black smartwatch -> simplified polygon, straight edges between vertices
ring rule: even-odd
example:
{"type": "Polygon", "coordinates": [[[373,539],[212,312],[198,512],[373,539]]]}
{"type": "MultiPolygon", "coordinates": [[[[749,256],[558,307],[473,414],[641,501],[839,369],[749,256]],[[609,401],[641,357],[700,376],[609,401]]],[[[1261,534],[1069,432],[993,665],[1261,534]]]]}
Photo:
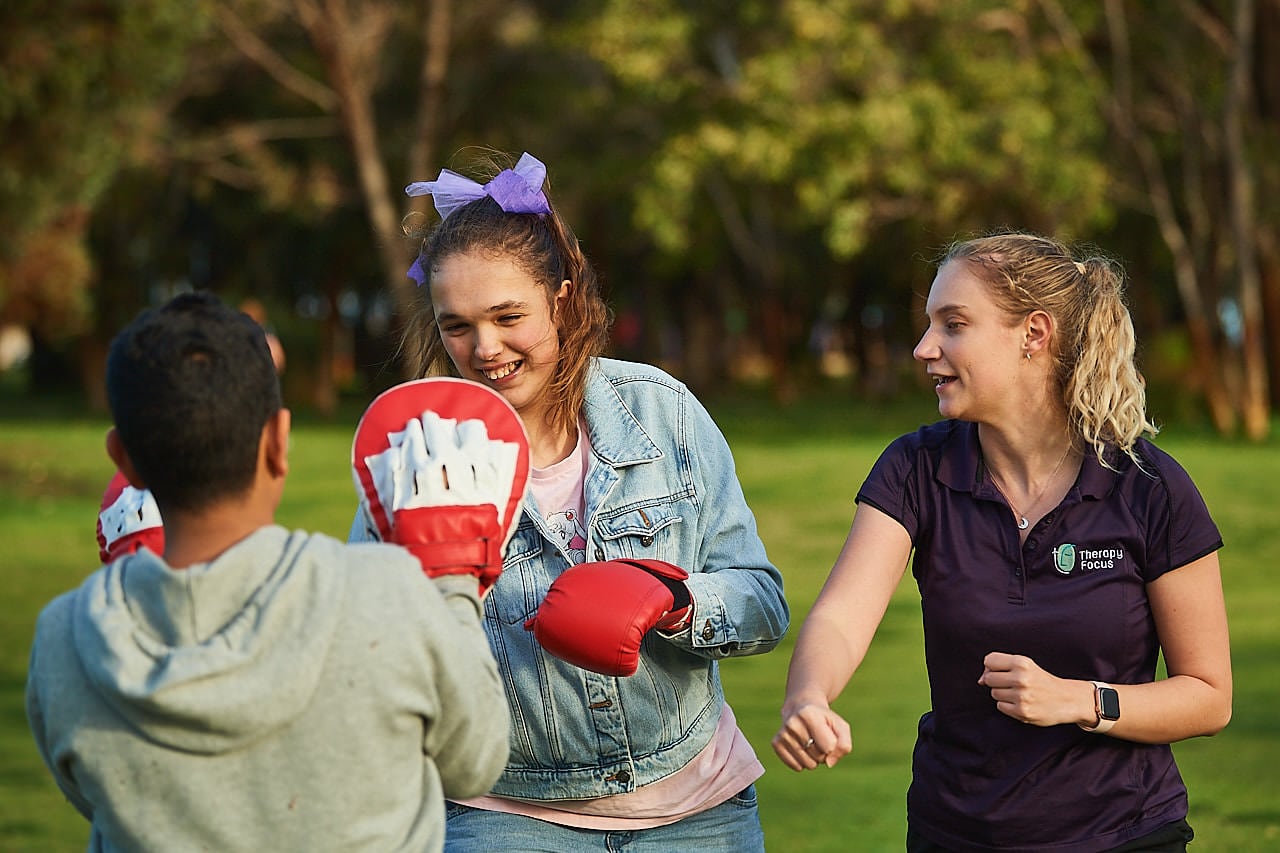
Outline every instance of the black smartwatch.
{"type": "Polygon", "coordinates": [[[1086,731],[1097,733],[1104,733],[1110,729],[1120,717],[1120,706],[1118,693],[1115,688],[1103,682],[1093,681],[1095,702],[1095,712],[1099,721],[1092,727],[1081,725],[1079,726],[1086,731]]]}

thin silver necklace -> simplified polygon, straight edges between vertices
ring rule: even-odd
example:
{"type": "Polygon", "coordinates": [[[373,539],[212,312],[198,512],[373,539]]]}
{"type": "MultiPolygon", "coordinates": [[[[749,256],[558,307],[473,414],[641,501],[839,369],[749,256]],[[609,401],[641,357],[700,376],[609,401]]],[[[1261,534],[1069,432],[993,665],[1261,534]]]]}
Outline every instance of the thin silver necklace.
{"type": "MultiPolygon", "coordinates": [[[[996,471],[988,466],[988,470],[991,475],[991,479],[997,490],[1004,498],[1018,519],[1018,528],[1025,531],[1029,526],[1029,519],[1015,505],[1001,485],[999,476],[996,471]]],[[[1029,506],[1029,510],[1034,511],[1055,480],[1071,450],[1071,445],[1069,442],[1063,455],[1051,473],[1044,487],[1034,500],[1029,506]]]]}

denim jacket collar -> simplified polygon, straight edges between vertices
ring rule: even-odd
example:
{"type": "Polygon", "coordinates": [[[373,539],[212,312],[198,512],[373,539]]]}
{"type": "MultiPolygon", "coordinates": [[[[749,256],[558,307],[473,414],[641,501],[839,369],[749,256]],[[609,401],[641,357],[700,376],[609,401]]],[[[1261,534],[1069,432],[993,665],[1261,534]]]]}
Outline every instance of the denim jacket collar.
{"type": "Polygon", "coordinates": [[[616,467],[661,460],[665,454],[653,441],[622,399],[613,381],[603,374],[598,363],[594,363],[588,375],[584,406],[591,411],[585,418],[592,447],[595,453],[609,465],[616,467]]]}

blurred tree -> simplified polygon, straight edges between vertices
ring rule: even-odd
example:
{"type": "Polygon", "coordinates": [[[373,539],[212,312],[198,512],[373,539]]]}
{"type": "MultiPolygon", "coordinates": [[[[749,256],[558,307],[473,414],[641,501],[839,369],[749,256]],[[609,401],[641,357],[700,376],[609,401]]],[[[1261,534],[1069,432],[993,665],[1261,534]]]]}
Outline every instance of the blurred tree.
{"type": "MultiPolygon", "coordinates": [[[[1274,193],[1280,162],[1259,153],[1276,142],[1279,107],[1280,0],[1008,0],[1004,1],[868,0],[606,0],[594,3],[557,0],[203,0],[197,5],[149,0],[128,6],[20,0],[0,10],[5,77],[0,82],[0,218],[0,317],[63,318],[60,334],[93,313],[95,350],[138,306],[188,286],[263,299],[290,350],[287,385],[315,377],[307,392],[321,408],[332,408],[353,334],[359,367],[385,364],[395,347],[381,343],[416,294],[403,275],[413,248],[400,236],[401,216],[415,208],[400,188],[447,165],[465,172],[477,147],[533,152],[550,165],[552,192],[598,266],[621,317],[616,344],[621,353],[666,364],[705,392],[731,378],[766,376],[784,397],[833,345],[852,355],[865,389],[890,389],[918,320],[929,255],[958,234],[1008,224],[1087,238],[1114,227],[1105,240],[1178,283],[1168,294],[1147,287],[1135,293],[1143,322],[1189,317],[1203,384],[1220,423],[1266,379],[1265,347],[1280,362],[1280,193],[1274,193]]],[[[377,368],[376,382],[396,379],[394,368],[377,368]]]]}
{"type": "MultiPolygon", "coordinates": [[[[699,256],[720,246],[735,259],[745,290],[737,301],[753,308],[777,393],[786,396],[805,337],[832,292],[850,285],[829,279],[832,263],[862,255],[887,227],[910,221],[919,239],[887,264],[909,265],[911,249],[926,251],[960,231],[1008,222],[1051,230],[1081,232],[1107,220],[1106,171],[1098,146],[1104,125],[1092,108],[1091,93],[1062,57],[1046,57],[1035,49],[1036,33],[1025,13],[1026,3],[955,2],[846,0],[803,0],[685,3],[675,0],[610,0],[589,22],[583,42],[609,71],[624,100],[644,105],[664,136],[644,168],[650,174],[635,193],[635,220],[670,256],[699,256]]],[[[920,285],[916,276],[906,274],[902,286],[920,285]]]]}
{"type": "Polygon", "coordinates": [[[1175,4],[1119,0],[1102,3],[1037,0],[1059,37],[1058,46],[1042,43],[1050,53],[1074,56],[1118,144],[1111,193],[1117,204],[1130,206],[1151,215],[1168,252],[1193,356],[1188,365],[1206,399],[1216,429],[1226,435],[1242,427],[1248,437],[1261,440],[1269,431],[1271,396],[1263,308],[1267,301],[1280,308],[1280,293],[1264,300],[1262,262],[1272,265],[1264,279],[1280,287],[1275,246],[1280,217],[1273,203],[1261,211],[1257,200],[1275,197],[1280,174],[1265,152],[1278,142],[1276,102],[1267,108],[1253,86],[1260,79],[1274,100],[1277,83],[1260,74],[1267,51],[1258,51],[1256,35],[1264,6],[1270,6],[1270,34],[1276,35],[1276,0],[1182,0],[1175,4]]]}
{"type": "Polygon", "coordinates": [[[1267,347],[1271,402],[1273,408],[1280,407],[1280,193],[1274,190],[1280,186],[1280,159],[1265,153],[1280,150],[1280,52],[1275,46],[1280,44],[1280,0],[1267,0],[1258,5],[1257,29],[1254,54],[1256,66],[1253,76],[1258,110],[1258,125],[1254,127],[1250,146],[1260,152],[1254,160],[1260,190],[1254,194],[1258,207],[1258,240],[1265,335],[1267,347]]]}
{"type": "MultiPolygon", "coordinates": [[[[582,63],[564,62],[545,48],[547,14],[533,4],[481,0],[461,5],[445,0],[408,4],[387,0],[221,0],[213,5],[217,31],[192,51],[190,70],[168,99],[174,104],[166,134],[154,136],[149,168],[130,191],[172,200],[179,208],[137,224],[154,249],[173,239],[200,244],[207,264],[176,257],[143,275],[153,280],[179,280],[241,295],[248,289],[286,305],[301,304],[320,339],[292,359],[286,385],[305,369],[312,381],[308,397],[321,411],[334,408],[336,376],[326,354],[339,352],[337,317],[358,324],[357,337],[384,337],[416,296],[405,274],[414,249],[401,233],[402,216],[415,208],[434,218],[429,199],[407,199],[401,190],[409,181],[432,177],[442,164],[464,166],[471,152],[451,153],[478,143],[517,153],[527,147],[556,162],[544,143],[559,136],[546,115],[573,116],[556,97],[567,74],[582,63]],[[361,302],[358,319],[348,316],[353,297],[361,302]],[[205,224],[192,231],[192,210],[205,224]]],[[[121,252],[119,242],[104,238],[100,251],[121,252]]],[[[381,348],[371,359],[381,362],[389,353],[381,348]]]]}
{"type": "Polygon", "coordinates": [[[185,47],[202,34],[208,23],[208,4],[147,0],[125,3],[104,3],[91,0],[7,0],[0,8],[0,176],[0,322],[30,326],[39,341],[58,341],[83,330],[91,317],[89,291],[96,274],[84,242],[91,209],[120,170],[142,159],[140,144],[160,120],[155,99],[183,73],[185,47]]]}

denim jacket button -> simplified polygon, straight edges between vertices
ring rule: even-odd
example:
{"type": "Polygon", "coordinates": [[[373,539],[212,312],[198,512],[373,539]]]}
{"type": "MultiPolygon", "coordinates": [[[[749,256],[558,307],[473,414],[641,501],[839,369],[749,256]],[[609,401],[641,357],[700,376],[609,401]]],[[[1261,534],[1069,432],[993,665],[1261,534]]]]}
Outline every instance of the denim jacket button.
{"type": "Polygon", "coordinates": [[[650,547],[653,543],[653,537],[646,535],[641,537],[640,544],[645,547],[650,547]]]}
{"type": "Polygon", "coordinates": [[[596,561],[604,561],[604,553],[602,549],[598,547],[594,549],[594,556],[596,561]]]}
{"type": "Polygon", "coordinates": [[[709,619],[705,624],[701,635],[704,640],[709,641],[716,635],[709,619]]]}

